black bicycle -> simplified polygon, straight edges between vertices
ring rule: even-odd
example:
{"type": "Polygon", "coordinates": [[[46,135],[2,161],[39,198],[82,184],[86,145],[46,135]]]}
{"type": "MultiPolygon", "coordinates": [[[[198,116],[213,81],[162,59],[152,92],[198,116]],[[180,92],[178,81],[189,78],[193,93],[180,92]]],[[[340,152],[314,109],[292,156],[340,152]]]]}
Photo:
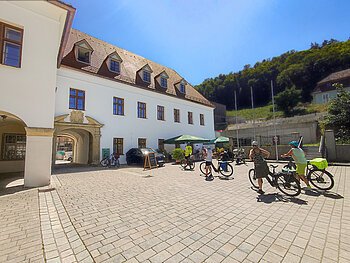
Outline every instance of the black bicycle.
{"type": "MultiPolygon", "coordinates": [[[[216,173],[220,173],[224,176],[226,177],[230,177],[234,172],[234,169],[232,165],[227,161],[223,161],[219,160],[218,162],[218,166],[216,168],[213,163],[211,166],[216,173]]],[[[200,163],[200,170],[204,175],[208,175],[210,174],[206,174],[206,168],[205,170],[206,165],[206,161],[200,163]]]]}
{"type": "MultiPolygon", "coordinates": [[[[275,171],[278,166],[270,165],[269,173],[268,174],[265,178],[272,187],[276,187],[277,188],[283,193],[289,196],[298,196],[301,192],[301,187],[299,181],[295,178],[293,173],[283,172],[277,172],[275,171]]],[[[259,188],[258,183],[254,169],[250,169],[249,172],[249,179],[253,187],[257,189],[259,188]]]]}
{"type": "MultiPolygon", "coordinates": [[[[333,188],[334,186],[334,182],[333,175],[328,171],[325,168],[323,169],[318,168],[317,166],[312,164],[308,160],[307,164],[306,173],[306,177],[309,182],[315,187],[318,189],[323,190],[329,190],[333,188]]],[[[292,173],[296,176],[296,165],[292,160],[290,157],[288,164],[283,167],[283,169],[292,173]]]]}
{"type": "Polygon", "coordinates": [[[109,168],[113,166],[117,168],[119,168],[120,167],[119,156],[113,156],[113,154],[110,156],[108,156],[102,159],[100,163],[103,167],[107,167],[109,168]]]}
{"type": "Polygon", "coordinates": [[[188,169],[193,170],[194,170],[195,166],[195,163],[193,159],[194,157],[192,154],[187,160],[186,158],[182,160],[180,165],[186,170],[188,169]]]}

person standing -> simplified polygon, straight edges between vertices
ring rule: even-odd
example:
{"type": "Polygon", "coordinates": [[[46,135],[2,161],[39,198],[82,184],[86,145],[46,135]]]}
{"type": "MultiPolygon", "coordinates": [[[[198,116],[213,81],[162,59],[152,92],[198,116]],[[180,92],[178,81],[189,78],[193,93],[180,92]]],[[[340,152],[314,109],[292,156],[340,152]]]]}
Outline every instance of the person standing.
{"type": "Polygon", "coordinates": [[[258,184],[259,188],[258,193],[260,194],[264,194],[264,192],[262,189],[263,180],[262,179],[266,177],[269,173],[269,169],[267,164],[265,158],[269,158],[270,154],[267,150],[258,147],[258,142],[253,140],[252,145],[252,149],[250,150],[249,157],[254,163],[255,176],[258,180],[258,184]]]}
{"type": "Polygon", "coordinates": [[[281,157],[283,158],[291,156],[295,162],[296,166],[296,173],[304,182],[307,186],[308,188],[312,188],[311,187],[308,180],[306,179],[305,174],[305,170],[307,166],[307,159],[306,159],[304,151],[300,148],[299,147],[299,143],[296,141],[292,141],[288,144],[291,146],[290,152],[289,150],[286,154],[282,154],[281,157]]]}
{"type": "Polygon", "coordinates": [[[209,179],[213,178],[212,171],[211,172],[212,166],[212,154],[213,156],[212,150],[210,146],[209,145],[206,149],[205,162],[206,160],[205,173],[206,177],[211,178],[209,179]]]}

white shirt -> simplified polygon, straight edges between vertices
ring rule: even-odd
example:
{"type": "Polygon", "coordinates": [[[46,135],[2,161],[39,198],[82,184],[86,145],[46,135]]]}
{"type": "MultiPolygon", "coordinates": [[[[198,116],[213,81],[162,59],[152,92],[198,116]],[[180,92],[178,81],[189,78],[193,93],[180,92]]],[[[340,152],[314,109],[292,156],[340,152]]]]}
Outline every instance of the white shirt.
{"type": "Polygon", "coordinates": [[[207,149],[206,152],[206,156],[205,160],[208,161],[212,161],[212,150],[211,149],[207,149]]]}

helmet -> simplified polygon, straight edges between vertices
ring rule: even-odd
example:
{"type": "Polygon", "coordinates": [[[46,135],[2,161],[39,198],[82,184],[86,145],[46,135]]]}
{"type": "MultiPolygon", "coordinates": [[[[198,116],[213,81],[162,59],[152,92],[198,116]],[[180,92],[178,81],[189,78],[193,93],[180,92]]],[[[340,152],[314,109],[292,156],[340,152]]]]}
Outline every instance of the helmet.
{"type": "Polygon", "coordinates": [[[290,144],[288,145],[293,145],[291,146],[298,147],[299,145],[300,144],[296,141],[292,141],[288,143],[290,144]]]}
{"type": "Polygon", "coordinates": [[[258,146],[258,142],[257,141],[253,141],[252,144],[252,146],[258,146]]]}

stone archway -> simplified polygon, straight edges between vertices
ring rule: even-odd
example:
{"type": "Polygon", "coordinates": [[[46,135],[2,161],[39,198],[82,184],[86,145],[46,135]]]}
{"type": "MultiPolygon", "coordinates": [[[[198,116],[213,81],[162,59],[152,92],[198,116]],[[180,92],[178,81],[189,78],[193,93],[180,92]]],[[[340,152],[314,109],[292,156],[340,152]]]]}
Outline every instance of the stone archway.
{"type": "Polygon", "coordinates": [[[53,158],[56,153],[56,144],[57,136],[62,135],[69,135],[75,138],[75,149],[76,155],[73,160],[77,163],[90,164],[98,164],[100,160],[100,142],[101,132],[100,130],[103,125],[96,120],[88,116],[84,116],[84,113],[81,111],[72,111],[71,114],[67,114],[55,117],[55,127],[53,143],[53,158]]]}

